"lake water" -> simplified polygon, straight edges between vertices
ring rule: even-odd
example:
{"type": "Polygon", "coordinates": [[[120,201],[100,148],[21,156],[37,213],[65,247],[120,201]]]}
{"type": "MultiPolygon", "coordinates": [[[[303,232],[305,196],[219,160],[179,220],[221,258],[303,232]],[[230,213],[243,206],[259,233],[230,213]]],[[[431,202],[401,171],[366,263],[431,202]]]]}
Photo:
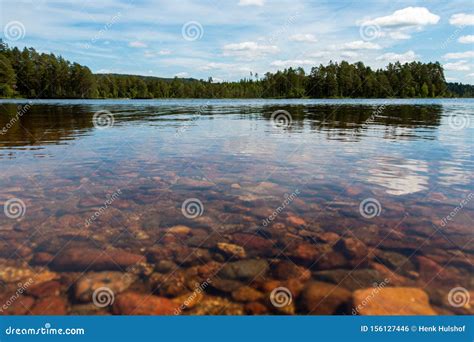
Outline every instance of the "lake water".
{"type": "MultiPolygon", "coordinates": [[[[399,287],[419,288],[429,299],[416,314],[431,309],[440,314],[472,314],[474,245],[473,240],[474,195],[473,176],[474,99],[445,100],[102,100],[0,101],[0,204],[4,207],[0,214],[0,295],[9,298],[26,279],[34,279],[21,297],[24,305],[11,308],[17,313],[121,314],[128,313],[160,314],[165,312],[139,306],[149,298],[163,301],[163,308],[182,303],[174,312],[181,314],[308,314],[353,314],[357,290],[399,287]],[[109,288],[110,302],[98,306],[94,295],[99,287],[109,288]],[[52,296],[59,303],[41,310],[41,301],[52,296]],[[284,305],[276,304],[275,289],[283,289],[284,305]]],[[[386,309],[386,313],[406,313],[397,306],[386,309]]]]}

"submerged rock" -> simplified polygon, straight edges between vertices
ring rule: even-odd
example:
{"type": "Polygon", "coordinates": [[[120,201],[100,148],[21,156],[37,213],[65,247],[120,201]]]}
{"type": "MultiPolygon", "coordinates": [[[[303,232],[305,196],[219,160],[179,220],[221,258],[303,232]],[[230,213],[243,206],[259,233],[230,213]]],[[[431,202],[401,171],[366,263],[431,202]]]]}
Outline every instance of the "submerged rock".
{"type": "Polygon", "coordinates": [[[169,299],[148,294],[142,294],[134,292],[126,292],[116,296],[112,309],[113,314],[130,315],[170,315],[174,314],[178,307],[178,304],[169,299]]]}
{"type": "Polygon", "coordinates": [[[131,253],[124,250],[104,250],[94,249],[70,248],[59,253],[54,259],[51,264],[51,268],[60,271],[78,271],[93,270],[97,271],[108,270],[123,270],[134,265],[145,261],[144,256],[131,253]]]}
{"type": "Polygon", "coordinates": [[[135,275],[127,273],[113,272],[102,272],[98,273],[87,273],[76,282],[74,289],[74,295],[77,300],[83,302],[91,302],[94,291],[102,287],[106,287],[112,291],[115,295],[126,290],[137,278],[135,275]]]}
{"type": "Polygon", "coordinates": [[[219,272],[219,276],[229,279],[244,279],[251,280],[256,277],[265,275],[269,268],[268,262],[264,260],[250,259],[252,260],[243,260],[226,264],[219,272]]]}
{"type": "Polygon", "coordinates": [[[426,292],[419,288],[399,287],[386,287],[384,288],[379,288],[376,294],[374,288],[363,289],[355,291],[353,295],[353,304],[355,312],[361,315],[435,315],[438,313],[429,305],[429,298],[426,292]]]}
{"type": "Polygon", "coordinates": [[[246,253],[244,248],[238,245],[236,245],[222,242],[217,244],[217,248],[227,256],[229,257],[242,258],[242,259],[246,257],[246,253]]]}
{"type": "Polygon", "coordinates": [[[328,315],[346,312],[351,299],[351,292],[334,284],[322,282],[311,282],[304,288],[299,302],[302,309],[308,314],[323,315],[328,315]]]}
{"type": "Polygon", "coordinates": [[[247,286],[244,286],[232,292],[232,298],[237,301],[240,302],[251,302],[256,301],[262,298],[263,297],[263,293],[251,287],[247,286]]]}

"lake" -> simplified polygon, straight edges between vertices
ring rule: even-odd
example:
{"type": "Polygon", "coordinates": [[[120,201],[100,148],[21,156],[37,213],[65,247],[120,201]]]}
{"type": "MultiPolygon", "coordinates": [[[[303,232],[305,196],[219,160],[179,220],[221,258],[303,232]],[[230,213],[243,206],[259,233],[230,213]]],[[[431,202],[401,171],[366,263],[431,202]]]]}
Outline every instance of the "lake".
{"type": "Polygon", "coordinates": [[[473,175],[474,99],[388,100],[189,100],[0,100],[0,250],[0,296],[4,302],[20,289],[25,290],[3,312],[21,314],[384,314],[474,314],[472,291],[474,284],[474,196],[473,175]],[[394,288],[400,292],[386,304],[367,299],[394,288]],[[406,308],[396,301],[408,298],[418,304],[406,308]]]}

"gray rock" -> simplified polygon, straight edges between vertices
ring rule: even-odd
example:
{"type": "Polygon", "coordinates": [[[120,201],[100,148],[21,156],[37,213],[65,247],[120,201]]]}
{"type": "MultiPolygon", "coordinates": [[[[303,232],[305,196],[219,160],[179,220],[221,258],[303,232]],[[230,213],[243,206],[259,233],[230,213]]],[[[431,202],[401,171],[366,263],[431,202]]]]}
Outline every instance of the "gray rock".
{"type": "Polygon", "coordinates": [[[269,268],[268,262],[264,260],[251,259],[253,260],[243,260],[226,264],[219,272],[219,276],[229,279],[246,279],[250,280],[259,276],[265,275],[269,268]]]}

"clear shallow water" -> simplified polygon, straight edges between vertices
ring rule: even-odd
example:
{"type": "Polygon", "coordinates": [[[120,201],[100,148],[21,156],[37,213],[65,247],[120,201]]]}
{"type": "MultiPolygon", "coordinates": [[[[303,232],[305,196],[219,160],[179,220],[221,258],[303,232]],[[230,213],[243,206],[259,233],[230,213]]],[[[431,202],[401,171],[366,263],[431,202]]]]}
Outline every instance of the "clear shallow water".
{"type": "MultiPolygon", "coordinates": [[[[134,285],[141,294],[154,292],[171,299],[186,293],[186,289],[170,293],[149,281],[157,274],[186,274],[198,266],[216,263],[222,266],[237,259],[216,246],[219,242],[240,245],[241,233],[271,241],[273,248],[270,252],[259,247],[262,241],[244,247],[247,253],[239,259],[263,259],[269,262],[270,270],[264,272],[264,279],[240,279],[241,283],[265,293],[265,283],[281,277],[276,269],[281,261],[294,263],[310,270],[312,279],[341,284],[336,275],[320,273],[342,269],[350,278],[354,270],[362,270],[354,285],[340,285],[351,291],[368,286],[379,280],[369,270],[402,276],[390,285],[422,288],[429,294],[431,303],[441,313],[466,313],[467,307],[455,308],[446,301],[449,290],[457,286],[473,289],[473,175],[474,100],[454,100],[66,100],[33,101],[22,115],[18,115],[22,101],[0,101],[0,127],[8,127],[0,135],[0,201],[4,206],[10,198],[20,199],[25,205],[19,219],[0,214],[0,224],[4,243],[12,245],[2,255],[5,265],[31,268],[36,254],[43,253],[62,259],[61,251],[71,248],[118,249],[144,256],[152,268],[159,260],[173,261],[177,269],[140,275],[134,285]],[[113,126],[100,129],[94,126],[93,114],[102,110],[113,113],[113,126]],[[364,256],[355,255],[337,240],[354,238],[369,248],[355,248],[364,256]],[[191,198],[197,204],[199,217],[191,218],[195,212],[183,214],[182,205],[191,198]],[[271,113],[285,109],[290,115],[283,126],[275,123],[271,113]],[[190,232],[169,235],[166,230],[177,225],[191,227],[190,232]],[[200,252],[202,257],[185,259],[179,253],[190,253],[200,252]],[[331,260],[325,264],[317,261],[328,251],[331,260]],[[393,266],[389,257],[408,260],[393,266]],[[92,221],[88,221],[108,200],[108,204],[92,221]],[[324,236],[327,231],[338,235],[335,241],[324,236]],[[300,252],[313,247],[314,255],[300,252]],[[156,248],[171,252],[158,254],[156,248]],[[179,245],[186,251],[175,252],[179,245]]],[[[70,295],[76,281],[69,276],[61,282],[69,313],[74,313],[77,302],[70,295]]],[[[206,292],[210,298],[225,299],[251,313],[236,297],[221,289],[210,288],[206,292]]],[[[39,266],[65,275],[79,270],[55,265],[39,266]]],[[[311,311],[295,303],[294,313],[311,311]]],[[[95,268],[80,269],[79,279],[95,268]]],[[[13,288],[5,279],[5,293],[13,288]]],[[[276,308],[264,304],[271,313],[276,308]]]]}

